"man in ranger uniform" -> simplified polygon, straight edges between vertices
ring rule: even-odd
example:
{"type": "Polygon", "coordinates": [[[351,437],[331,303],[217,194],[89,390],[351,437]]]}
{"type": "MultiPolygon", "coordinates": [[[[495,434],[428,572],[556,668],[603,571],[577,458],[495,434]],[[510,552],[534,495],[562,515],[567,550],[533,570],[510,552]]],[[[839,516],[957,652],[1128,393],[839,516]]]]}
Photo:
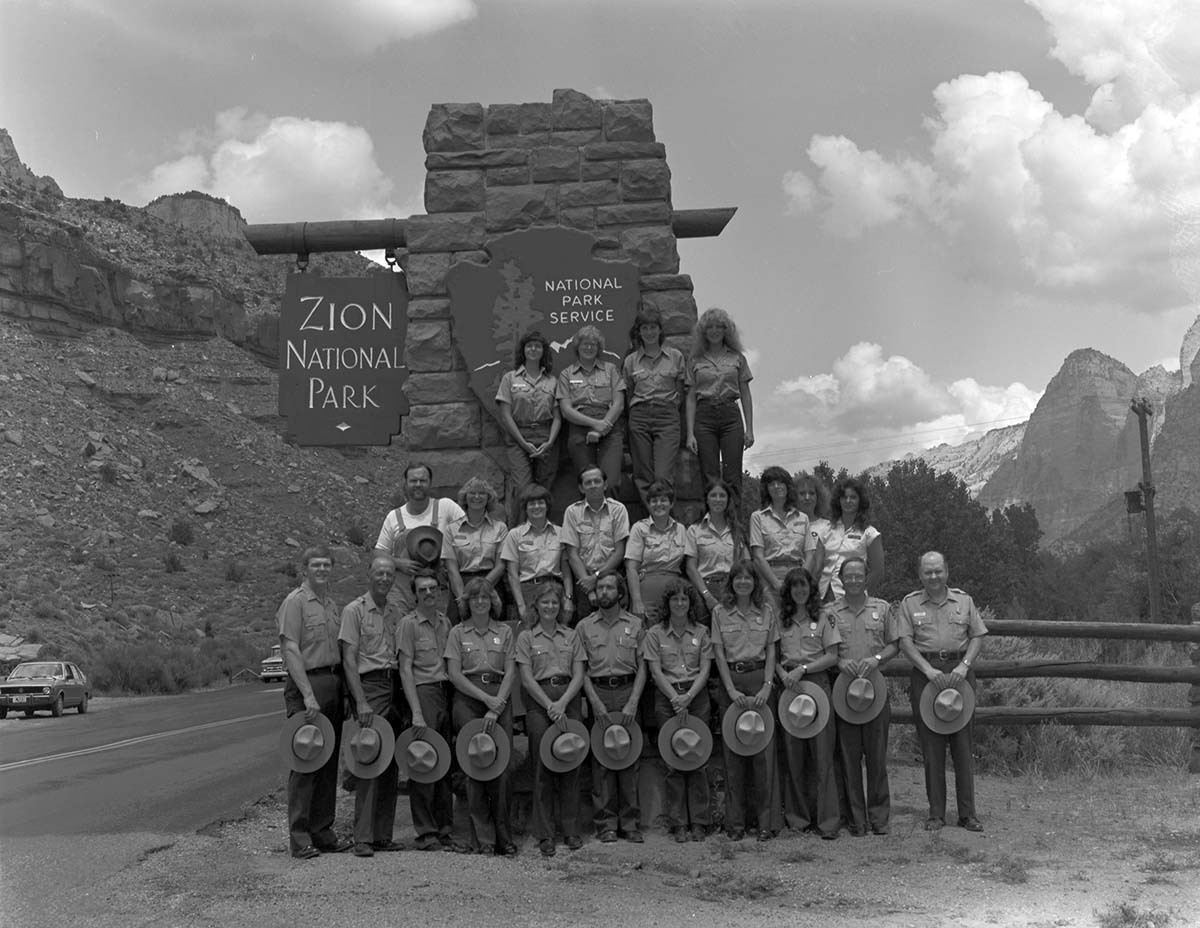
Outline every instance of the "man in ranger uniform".
{"type": "Polygon", "coordinates": [[[910,696],[915,724],[922,749],[929,811],[924,829],[934,831],[945,826],[946,796],[945,751],[949,743],[955,773],[958,825],[970,831],[978,832],[984,830],[976,816],[973,776],[973,739],[971,722],[951,734],[940,734],[929,729],[920,711],[922,693],[928,684],[939,691],[965,683],[973,690],[976,684],[972,666],[980,651],[987,630],[971,597],[960,589],[948,588],[948,567],[942,554],[931,550],[919,558],[919,573],[924,589],[907,595],[898,606],[896,628],[901,650],[911,663],[910,696]]]}
{"type": "Polygon", "coordinates": [[[620,570],[623,565],[630,526],[628,512],[623,503],[605,496],[605,479],[603,470],[592,465],[579,473],[579,486],[584,498],[568,506],[564,514],[562,535],[570,567],[575,577],[577,617],[583,617],[596,608],[596,584],[601,573],[608,570],[620,570]]]}

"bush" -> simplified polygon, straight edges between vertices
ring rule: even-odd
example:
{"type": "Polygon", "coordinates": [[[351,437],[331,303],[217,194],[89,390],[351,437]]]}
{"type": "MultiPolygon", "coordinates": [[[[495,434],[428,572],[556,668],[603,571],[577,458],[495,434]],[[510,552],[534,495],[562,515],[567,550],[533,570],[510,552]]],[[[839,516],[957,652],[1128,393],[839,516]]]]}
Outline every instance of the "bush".
{"type": "Polygon", "coordinates": [[[165,568],[167,573],[172,573],[181,572],[185,570],[182,559],[178,552],[172,551],[163,557],[165,568]]]}
{"type": "Polygon", "coordinates": [[[357,525],[351,525],[346,531],[345,536],[348,543],[355,546],[362,547],[366,547],[366,539],[363,530],[357,525]]]}
{"type": "Polygon", "coordinates": [[[195,538],[195,533],[192,525],[187,519],[177,519],[172,524],[169,531],[168,536],[171,541],[183,546],[191,545],[195,538]]]}
{"type": "Polygon", "coordinates": [[[226,562],[224,578],[230,582],[239,583],[246,579],[248,571],[244,563],[235,560],[231,560],[226,562]]]}
{"type": "Polygon", "coordinates": [[[102,482],[111,485],[117,484],[118,479],[118,473],[117,469],[112,462],[107,461],[100,467],[99,472],[102,482]]]}

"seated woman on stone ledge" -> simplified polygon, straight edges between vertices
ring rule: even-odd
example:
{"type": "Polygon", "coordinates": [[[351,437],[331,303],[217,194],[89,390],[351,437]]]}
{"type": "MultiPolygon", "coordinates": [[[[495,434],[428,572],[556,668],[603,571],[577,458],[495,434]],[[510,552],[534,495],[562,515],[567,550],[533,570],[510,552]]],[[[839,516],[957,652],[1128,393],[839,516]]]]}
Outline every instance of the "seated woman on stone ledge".
{"type": "MultiPolygon", "coordinates": [[[[558,401],[558,381],[553,375],[553,359],[547,340],[539,331],[531,330],[520,339],[515,350],[512,370],[505,372],[500,382],[496,396],[500,421],[510,438],[506,446],[509,469],[509,485],[515,491],[532,483],[536,483],[548,489],[552,488],[558,470],[559,456],[557,441],[561,427],[561,415],[558,401]]],[[[509,498],[510,525],[521,521],[521,514],[516,511],[516,498],[509,498]]]]}

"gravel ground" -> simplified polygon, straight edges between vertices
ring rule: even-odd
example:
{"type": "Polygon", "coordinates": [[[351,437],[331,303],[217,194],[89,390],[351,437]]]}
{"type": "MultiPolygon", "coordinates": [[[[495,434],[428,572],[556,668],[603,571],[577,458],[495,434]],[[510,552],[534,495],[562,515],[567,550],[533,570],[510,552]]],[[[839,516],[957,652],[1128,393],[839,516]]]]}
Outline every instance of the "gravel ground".
{"type": "MultiPolygon", "coordinates": [[[[1200,927],[1200,776],[1158,769],[1131,776],[1090,780],[978,777],[977,790],[986,831],[979,836],[951,826],[936,834],[925,833],[921,769],[903,765],[892,770],[893,816],[891,835],[823,841],[811,836],[783,836],[762,844],[712,836],[704,843],[677,845],[658,829],[640,846],[587,841],[581,850],[543,860],[527,836],[516,860],[409,851],[361,859],[342,854],[300,863],[288,857],[282,791],[263,798],[239,820],[216,825],[155,852],[82,897],[78,923],[93,926],[296,926],[417,924],[429,928],[464,924],[542,926],[816,925],[837,928],[870,924],[888,926],[1125,926],[1129,928],[1200,927]]],[[[354,813],[352,796],[340,793],[338,827],[348,831],[354,813]]],[[[412,840],[407,801],[402,796],[397,838],[412,840]]]]}

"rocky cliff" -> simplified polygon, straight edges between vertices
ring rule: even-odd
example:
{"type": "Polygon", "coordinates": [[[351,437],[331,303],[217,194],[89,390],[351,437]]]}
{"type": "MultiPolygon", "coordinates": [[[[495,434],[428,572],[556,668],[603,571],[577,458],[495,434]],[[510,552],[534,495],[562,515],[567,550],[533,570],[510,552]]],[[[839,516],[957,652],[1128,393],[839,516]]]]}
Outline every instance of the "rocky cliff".
{"type": "Polygon", "coordinates": [[[1030,419],[1015,457],[1000,465],[979,494],[980,501],[991,508],[1027,501],[1035,507],[1046,543],[1062,538],[1118,493],[1136,484],[1141,465],[1135,424],[1131,434],[1129,404],[1136,394],[1140,379],[1122,363],[1093,349],[1076,349],[1051,381],[1030,419]]]}
{"type": "Polygon", "coordinates": [[[191,231],[217,239],[231,239],[243,244],[246,223],[239,210],[225,201],[197,191],[158,197],[144,207],[147,213],[191,231]]]}
{"type": "MultiPolygon", "coordinates": [[[[988,431],[984,434],[956,445],[941,444],[918,453],[912,453],[899,460],[923,459],[934,470],[953,473],[966,484],[971,494],[977,496],[995,471],[1005,462],[1014,458],[1020,446],[1026,427],[1026,422],[988,431]]],[[[890,460],[868,469],[871,475],[883,477],[898,460],[890,460]]]]}

